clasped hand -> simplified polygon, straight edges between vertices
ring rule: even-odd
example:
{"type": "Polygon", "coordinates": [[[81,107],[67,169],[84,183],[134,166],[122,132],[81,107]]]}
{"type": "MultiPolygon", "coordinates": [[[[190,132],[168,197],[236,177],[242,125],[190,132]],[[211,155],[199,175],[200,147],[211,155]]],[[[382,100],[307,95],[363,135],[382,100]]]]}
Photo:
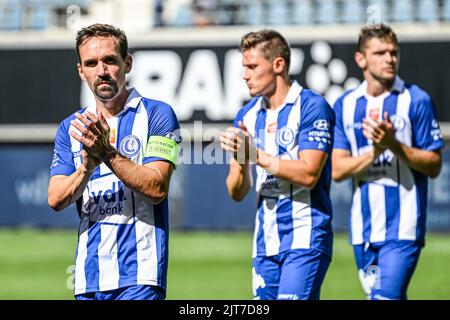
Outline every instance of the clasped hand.
{"type": "Polygon", "coordinates": [[[106,121],[101,112],[98,113],[98,117],[87,110],[86,112],[82,114],[76,113],[75,116],[80,122],[72,119],[71,124],[82,134],[80,135],[74,131],[70,131],[70,135],[76,140],[80,142],[83,146],[82,155],[84,165],[89,170],[95,169],[101,162],[101,160],[107,152],[110,147],[109,136],[110,129],[106,121]]]}
{"type": "Polygon", "coordinates": [[[372,140],[374,147],[380,151],[383,151],[392,147],[396,140],[395,136],[396,130],[387,112],[384,112],[384,120],[380,121],[374,120],[370,118],[365,118],[363,122],[363,133],[366,138],[372,140]]]}
{"type": "Polygon", "coordinates": [[[226,131],[222,132],[220,136],[221,148],[225,150],[233,153],[233,158],[240,164],[256,163],[257,149],[253,142],[253,138],[243,123],[239,121],[239,128],[233,127],[228,128],[226,131]]]}

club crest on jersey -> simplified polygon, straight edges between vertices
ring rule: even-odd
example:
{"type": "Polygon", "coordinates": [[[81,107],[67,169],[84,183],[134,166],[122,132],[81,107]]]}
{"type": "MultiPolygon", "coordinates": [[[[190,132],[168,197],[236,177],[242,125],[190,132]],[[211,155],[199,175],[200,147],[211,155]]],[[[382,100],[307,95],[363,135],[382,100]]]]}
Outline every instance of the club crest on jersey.
{"type": "Polygon", "coordinates": [[[119,150],[121,153],[129,158],[131,158],[135,156],[139,153],[141,147],[141,143],[138,137],[137,137],[133,135],[129,135],[122,139],[120,143],[119,150]]]}
{"type": "Polygon", "coordinates": [[[406,123],[404,119],[399,115],[398,115],[395,114],[390,116],[391,120],[391,121],[398,132],[399,132],[403,131],[406,125],[406,123]]]}
{"type": "Polygon", "coordinates": [[[273,122],[273,123],[268,124],[267,128],[267,132],[270,133],[275,133],[277,129],[277,122],[273,122]]]}
{"type": "Polygon", "coordinates": [[[284,146],[287,146],[293,142],[295,137],[294,133],[291,129],[287,127],[284,127],[277,131],[276,140],[277,144],[284,146]]]}

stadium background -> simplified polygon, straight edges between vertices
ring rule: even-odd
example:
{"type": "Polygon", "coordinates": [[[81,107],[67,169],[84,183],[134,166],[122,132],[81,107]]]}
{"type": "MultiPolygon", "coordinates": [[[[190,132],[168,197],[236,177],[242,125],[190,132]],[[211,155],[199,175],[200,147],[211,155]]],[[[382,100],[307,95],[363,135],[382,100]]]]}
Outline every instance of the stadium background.
{"type": "MultiPolygon", "coordinates": [[[[322,94],[332,103],[340,93],[359,84],[363,77],[352,60],[358,31],[363,24],[384,21],[392,24],[399,37],[401,50],[400,76],[408,82],[414,82],[430,93],[437,107],[442,130],[447,146],[450,139],[450,1],[366,1],[362,0],[346,1],[205,0],[201,1],[180,0],[162,1],[140,0],[130,1],[110,0],[0,0],[0,167],[0,202],[0,299],[70,299],[71,268],[76,242],[77,213],[73,206],[56,215],[47,205],[48,168],[51,161],[54,136],[58,122],[93,99],[79,79],[75,65],[74,36],[79,27],[96,22],[112,23],[126,30],[134,60],[134,68],[128,79],[129,85],[134,86],[144,95],[171,103],[181,122],[184,136],[182,162],[173,176],[170,193],[172,239],[168,299],[251,299],[250,253],[255,197],[253,192],[239,205],[227,197],[224,182],[227,172],[226,158],[214,140],[220,130],[228,126],[240,106],[248,99],[246,87],[241,79],[240,55],[237,49],[240,37],[246,32],[267,27],[277,28],[290,41],[293,51],[291,77],[322,94]]],[[[446,147],[441,175],[430,183],[427,244],[411,286],[410,297],[418,299],[450,299],[450,276],[447,271],[450,260],[450,152],[446,147]]],[[[348,181],[332,185],[333,222],[337,235],[334,260],[324,285],[324,299],[363,299],[346,233],[352,185],[348,181]]]]}

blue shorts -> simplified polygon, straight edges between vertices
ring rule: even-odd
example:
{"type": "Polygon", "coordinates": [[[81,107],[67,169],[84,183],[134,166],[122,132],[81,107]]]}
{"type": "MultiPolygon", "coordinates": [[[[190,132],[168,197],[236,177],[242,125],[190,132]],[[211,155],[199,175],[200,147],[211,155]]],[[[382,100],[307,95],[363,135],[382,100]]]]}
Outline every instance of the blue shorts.
{"type": "Polygon", "coordinates": [[[355,245],[354,248],[356,263],[360,273],[360,279],[363,287],[372,300],[391,299],[402,300],[407,299],[406,291],[417,264],[422,246],[420,243],[413,241],[400,240],[396,241],[388,241],[380,243],[372,243],[369,245],[355,245]]]}
{"type": "Polygon", "coordinates": [[[92,292],[76,295],[75,296],[76,300],[165,300],[165,291],[160,287],[148,285],[136,285],[134,286],[123,287],[113,290],[101,292],[92,292]]]}
{"type": "Polygon", "coordinates": [[[253,293],[254,299],[269,300],[316,300],[320,298],[320,289],[330,262],[329,256],[322,252],[310,249],[296,249],[268,257],[257,257],[253,259],[253,293]]]}

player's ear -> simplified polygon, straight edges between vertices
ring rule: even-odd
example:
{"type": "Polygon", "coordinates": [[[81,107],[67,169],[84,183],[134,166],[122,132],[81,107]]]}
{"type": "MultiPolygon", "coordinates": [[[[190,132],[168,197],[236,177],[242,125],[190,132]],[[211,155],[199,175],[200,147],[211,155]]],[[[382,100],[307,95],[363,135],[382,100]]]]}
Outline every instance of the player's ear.
{"type": "Polygon", "coordinates": [[[84,81],[86,81],[86,78],[84,74],[80,63],[77,63],[77,67],[80,78],[84,81]]]}
{"type": "Polygon", "coordinates": [[[358,51],[354,53],[354,59],[359,68],[361,68],[363,71],[366,68],[367,62],[365,57],[364,54],[358,51]]]}
{"type": "Polygon", "coordinates": [[[281,57],[277,57],[272,61],[274,72],[278,74],[281,74],[285,72],[286,65],[285,60],[281,57]]]}
{"type": "Polygon", "coordinates": [[[131,71],[133,62],[133,59],[131,55],[129,54],[128,54],[125,60],[126,66],[126,72],[127,74],[131,71]]]}

